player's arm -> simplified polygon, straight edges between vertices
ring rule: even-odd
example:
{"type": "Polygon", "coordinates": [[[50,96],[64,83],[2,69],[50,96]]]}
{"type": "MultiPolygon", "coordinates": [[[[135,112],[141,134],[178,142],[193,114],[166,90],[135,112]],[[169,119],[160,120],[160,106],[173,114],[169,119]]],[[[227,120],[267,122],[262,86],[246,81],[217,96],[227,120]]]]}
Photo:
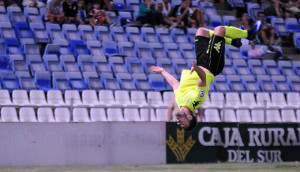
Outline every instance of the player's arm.
{"type": "Polygon", "coordinates": [[[173,89],[174,90],[178,89],[179,85],[179,84],[178,80],[173,77],[172,75],[165,71],[165,69],[161,67],[157,66],[151,66],[151,70],[154,72],[162,74],[169,84],[173,89]]]}
{"type": "Polygon", "coordinates": [[[198,67],[194,61],[193,62],[193,66],[192,64],[191,73],[190,73],[191,75],[193,71],[196,71],[198,75],[200,78],[200,79],[197,84],[198,87],[205,87],[206,85],[206,74],[199,66],[198,67]]]}

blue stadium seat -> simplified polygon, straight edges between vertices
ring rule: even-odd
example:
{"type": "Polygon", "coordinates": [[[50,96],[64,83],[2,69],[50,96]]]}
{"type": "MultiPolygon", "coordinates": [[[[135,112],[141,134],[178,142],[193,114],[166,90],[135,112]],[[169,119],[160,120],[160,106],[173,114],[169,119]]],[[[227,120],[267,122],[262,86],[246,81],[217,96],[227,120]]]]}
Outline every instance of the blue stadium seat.
{"type": "Polygon", "coordinates": [[[103,41],[103,49],[106,56],[113,56],[118,55],[118,51],[116,42],[110,41],[103,41]]]}
{"type": "Polygon", "coordinates": [[[1,37],[4,38],[16,38],[16,36],[15,31],[14,31],[10,22],[0,22],[0,29],[1,37]]]}
{"type": "Polygon", "coordinates": [[[5,54],[5,45],[2,39],[0,39],[0,54],[5,54]]]}
{"type": "Polygon", "coordinates": [[[214,6],[204,6],[203,9],[205,15],[208,16],[217,15],[217,14],[216,10],[214,6]]]}
{"type": "Polygon", "coordinates": [[[274,60],[263,60],[263,66],[267,72],[267,74],[272,75],[281,75],[280,70],[279,71],[278,66],[274,60]]]}
{"type": "Polygon", "coordinates": [[[37,89],[45,91],[49,91],[48,90],[52,89],[51,84],[51,76],[49,72],[35,72],[34,77],[34,81],[37,89]]]}
{"type": "Polygon", "coordinates": [[[63,24],[62,26],[62,30],[65,36],[68,40],[81,40],[80,34],[79,33],[75,24],[63,24]]]}
{"type": "Polygon", "coordinates": [[[8,54],[22,54],[22,52],[19,42],[17,38],[4,38],[5,49],[5,53],[8,54]]]}
{"type": "Polygon", "coordinates": [[[112,69],[115,74],[118,73],[128,73],[128,71],[126,67],[122,58],[120,57],[110,57],[109,59],[109,63],[112,69]]]}
{"type": "Polygon", "coordinates": [[[81,55],[88,55],[90,54],[86,44],[85,45],[84,41],[80,40],[70,40],[70,51],[74,53],[73,54],[76,56],[81,55]]]}
{"type": "MultiPolygon", "coordinates": [[[[183,57],[180,51],[179,52],[178,44],[176,43],[165,43],[164,45],[164,49],[170,59],[180,58],[184,58],[183,57]]],[[[184,50],[188,52],[191,50],[186,49],[188,50],[184,50]]],[[[187,45],[186,43],[183,47],[187,47],[185,45],[187,45]]],[[[185,55],[187,55],[184,51],[183,53],[185,55]]],[[[187,57],[185,58],[189,57],[188,55],[187,57]]],[[[182,48],[181,46],[180,48],[182,48]]]]}
{"type": "Polygon", "coordinates": [[[288,31],[291,33],[299,32],[300,30],[299,24],[296,18],[286,18],[285,21],[285,25],[288,31]]]}
{"type": "Polygon", "coordinates": [[[156,31],[157,37],[158,37],[161,43],[171,43],[175,42],[172,37],[169,33],[169,30],[166,28],[157,28],[155,29],[156,31]]]}
{"type": "Polygon", "coordinates": [[[76,63],[75,58],[73,55],[61,55],[60,58],[60,62],[65,72],[75,72],[79,71],[78,64],[76,63]]]}
{"type": "Polygon", "coordinates": [[[132,80],[132,76],[128,73],[118,73],[117,72],[116,77],[120,85],[122,90],[136,90],[136,86],[132,80]]]}
{"type": "Polygon", "coordinates": [[[212,3],[213,2],[207,1],[199,1],[199,5],[202,10],[206,7],[214,7],[212,3]]]}
{"type": "Polygon", "coordinates": [[[121,11],[125,10],[126,5],[125,4],[124,0],[113,0],[114,7],[117,11],[121,11]]]}
{"type": "Polygon", "coordinates": [[[294,46],[296,49],[300,50],[300,32],[295,33],[293,34],[294,46]]]}
{"type": "Polygon", "coordinates": [[[26,7],[24,7],[24,14],[27,19],[28,22],[31,23],[33,22],[42,23],[42,20],[39,13],[38,8],[26,7]]]}
{"type": "Polygon", "coordinates": [[[34,35],[35,41],[39,43],[49,43],[50,41],[47,31],[45,29],[44,25],[40,23],[29,23],[30,28],[32,31],[34,35]]]}
{"type": "Polygon", "coordinates": [[[158,37],[156,35],[155,30],[151,27],[141,27],[141,35],[144,39],[147,42],[151,43],[155,43],[159,42],[158,37]]]}
{"type": "Polygon", "coordinates": [[[72,52],[71,51],[71,50],[69,46],[69,41],[65,39],[54,39],[54,44],[60,45],[60,46],[59,50],[61,55],[70,55],[74,53],[72,52]]]}
{"type": "Polygon", "coordinates": [[[16,71],[16,73],[15,73],[18,79],[20,89],[28,91],[36,89],[36,84],[35,86],[34,80],[31,76],[29,72],[30,71],[16,71]]]}
{"type": "Polygon", "coordinates": [[[288,86],[287,81],[285,77],[286,76],[278,75],[276,76],[271,76],[272,82],[273,80],[274,85],[276,85],[277,89],[277,91],[286,93],[291,91],[289,85],[288,86]]]}
{"type": "Polygon", "coordinates": [[[62,66],[59,61],[58,56],[54,54],[47,54],[43,55],[43,60],[45,64],[46,68],[47,71],[52,72],[62,72],[63,70],[62,71],[62,66]]]}
{"type": "Polygon", "coordinates": [[[241,77],[246,88],[248,92],[252,92],[254,93],[259,92],[261,91],[259,85],[258,85],[254,75],[242,75],[242,77],[241,77]]]}
{"type": "Polygon", "coordinates": [[[96,70],[93,59],[90,55],[79,55],[78,58],[78,64],[81,71],[82,72],[96,72],[96,70]]]}
{"type": "Polygon", "coordinates": [[[95,26],[94,28],[94,32],[96,36],[99,41],[113,41],[112,35],[111,35],[107,26],[95,26]]]}
{"type": "Polygon", "coordinates": [[[174,8],[176,5],[180,5],[181,4],[181,0],[173,0],[172,2],[171,0],[171,4],[174,8]]]}
{"type": "Polygon", "coordinates": [[[5,6],[0,6],[0,22],[9,22],[9,18],[8,20],[6,9],[5,6]]]}
{"type": "Polygon", "coordinates": [[[236,68],[237,73],[241,75],[250,75],[251,73],[245,60],[241,59],[237,60],[234,60],[233,63],[236,68]]]}
{"type": "Polygon", "coordinates": [[[99,76],[98,76],[97,72],[83,72],[83,74],[84,80],[88,89],[99,90],[103,89],[103,85],[101,81],[100,80],[99,76]]]}
{"type": "Polygon", "coordinates": [[[177,74],[177,75],[181,75],[181,73],[183,69],[187,69],[188,67],[188,66],[185,60],[183,59],[172,59],[173,68],[174,68],[177,74]]]}
{"type": "Polygon", "coordinates": [[[7,9],[7,14],[9,18],[12,22],[26,22],[26,19],[23,12],[22,11],[20,7],[12,6],[8,6],[7,9]]]}
{"type": "Polygon", "coordinates": [[[173,66],[170,59],[166,58],[158,58],[157,61],[157,66],[160,66],[164,68],[167,72],[171,74],[175,74],[176,73],[174,68],[173,67],[173,66]]]}
{"type": "Polygon", "coordinates": [[[102,56],[95,58],[94,56],[94,61],[96,68],[99,74],[100,73],[105,72],[112,73],[112,70],[110,65],[109,65],[107,60],[106,57],[102,57],[102,56]]]}
{"type": "Polygon", "coordinates": [[[276,87],[272,81],[270,76],[268,75],[257,75],[257,81],[262,91],[267,92],[274,92],[276,91],[276,87]]]}
{"type": "Polygon", "coordinates": [[[61,29],[60,25],[56,24],[46,23],[46,29],[52,40],[53,41],[55,39],[65,39],[65,37],[61,29]]]}
{"type": "Polygon", "coordinates": [[[52,77],[52,85],[54,89],[57,89],[62,91],[63,93],[66,90],[71,89],[69,83],[65,72],[53,72],[52,77]]]}
{"type": "Polygon", "coordinates": [[[96,36],[95,35],[92,27],[90,26],[92,25],[79,25],[78,28],[79,32],[81,36],[84,40],[96,40],[96,36]]]}
{"type": "Polygon", "coordinates": [[[152,73],[148,75],[149,79],[149,81],[148,81],[151,88],[155,91],[159,91],[166,90],[166,87],[164,79],[162,75],[154,73],[152,73]]]}
{"type": "Polygon", "coordinates": [[[112,23],[118,23],[118,18],[115,12],[113,11],[106,11],[106,12],[110,19],[112,23]]]}
{"type": "Polygon", "coordinates": [[[187,37],[183,30],[178,28],[172,28],[170,33],[171,33],[172,38],[173,36],[173,40],[174,40],[178,43],[187,43],[189,42],[187,37]]]}
{"type": "Polygon", "coordinates": [[[48,15],[48,9],[46,8],[40,8],[40,16],[41,20],[44,20],[42,21],[46,20],[46,16],[48,15]]]}
{"type": "Polygon", "coordinates": [[[54,44],[47,44],[46,48],[45,49],[44,54],[51,54],[58,55],[59,57],[60,53],[60,45],[54,44]]]}
{"type": "Polygon", "coordinates": [[[118,42],[125,42],[129,41],[125,32],[124,31],[123,27],[118,26],[115,26],[110,28],[111,29],[110,31],[112,32],[110,32],[114,40],[118,42]]]}
{"type": "Polygon", "coordinates": [[[10,63],[11,61],[11,66],[12,70],[17,71],[27,71],[29,70],[26,62],[23,56],[21,55],[9,55],[10,63]]]}
{"type": "Polygon", "coordinates": [[[131,23],[126,24],[128,20],[129,21],[133,21],[134,20],[132,16],[132,13],[127,11],[119,11],[118,14],[119,14],[118,19],[118,23],[121,25],[123,25],[123,27],[140,26],[141,25],[135,24],[129,24],[131,23]]]}
{"type": "Polygon", "coordinates": [[[241,58],[241,54],[240,53],[239,48],[237,48],[231,45],[225,44],[225,56],[227,56],[227,58],[234,59],[239,59],[241,58]]]}
{"type": "Polygon", "coordinates": [[[140,43],[135,43],[135,50],[139,58],[153,58],[152,54],[151,53],[151,49],[149,47],[149,43],[145,42],[138,42],[140,43]]]}
{"type": "Polygon", "coordinates": [[[153,55],[153,57],[158,58],[168,58],[167,54],[164,49],[163,45],[160,43],[149,43],[149,47],[151,48],[153,55]]]}
{"type": "Polygon", "coordinates": [[[217,26],[221,26],[222,24],[222,19],[220,15],[210,15],[209,18],[209,25],[211,29],[213,29],[217,27],[217,26]]]}
{"type": "MultiPolygon", "coordinates": [[[[182,43],[184,44],[179,44],[179,46],[180,50],[183,55],[183,57],[187,59],[187,58],[196,59],[196,56],[193,44],[187,43],[182,43]]],[[[178,55],[177,58],[181,58],[179,54],[179,56],[178,55]]],[[[171,57],[173,58],[176,58],[176,55],[175,57],[171,57]]],[[[170,59],[170,56],[169,57],[170,59]]]]}
{"type": "Polygon", "coordinates": [[[67,72],[67,78],[69,82],[69,84],[71,88],[71,89],[75,90],[73,89],[77,90],[82,91],[86,89],[86,86],[83,78],[81,72],[67,72]]]}
{"type": "Polygon", "coordinates": [[[27,54],[26,59],[28,66],[30,66],[32,76],[36,73],[34,72],[41,71],[46,71],[45,65],[44,64],[42,60],[40,55],[28,55],[27,54]]]}
{"type": "Polygon", "coordinates": [[[135,12],[138,12],[139,10],[140,1],[138,0],[126,0],[127,8],[127,9],[132,10],[135,12]]]}
{"type": "Polygon", "coordinates": [[[224,25],[229,26],[237,26],[238,21],[235,16],[228,15],[224,15],[222,18],[224,23],[224,25]]]}
{"type": "Polygon", "coordinates": [[[105,55],[101,47],[101,45],[102,45],[100,41],[96,40],[87,40],[86,43],[91,55],[94,56],[105,56],[105,55]]]}
{"type": "Polygon", "coordinates": [[[151,66],[155,66],[156,64],[155,60],[152,58],[141,58],[142,65],[144,69],[145,72],[148,73],[153,73],[151,70],[151,66]]]}
{"type": "Polygon", "coordinates": [[[0,70],[10,70],[10,60],[8,56],[6,55],[0,55],[0,70]]]}
{"type": "Polygon", "coordinates": [[[232,60],[230,59],[225,59],[224,68],[222,72],[223,74],[228,75],[232,75],[236,74],[235,68],[233,66],[232,60]]]}
{"type": "Polygon", "coordinates": [[[24,54],[29,55],[40,55],[40,47],[35,41],[33,38],[23,38],[20,40],[23,51],[24,54]]]}
{"type": "Polygon", "coordinates": [[[20,38],[31,38],[33,37],[33,33],[30,28],[28,24],[25,22],[15,22],[17,23],[13,23],[13,25],[16,35],[20,38]]]}
{"type": "Polygon", "coordinates": [[[296,92],[300,92],[300,80],[299,76],[287,76],[287,79],[290,86],[292,90],[292,91],[296,92]]]}
{"type": "Polygon", "coordinates": [[[137,27],[126,27],[125,31],[126,30],[127,37],[128,37],[130,42],[134,42],[136,43],[143,42],[143,39],[139,30],[137,27]]]}
{"type": "Polygon", "coordinates": [[[222,92],[229,92],[231,91],[230,86],[226,81],[226,79],[225,75],[217,75],[215,78],[214,83],[215,81],[215,86],[217,91],[222,92]]]}
{"type": "Polygon", "coordinates": [[[275,18],[271,18],[271,24],[275,27],[274,29],[276,33],[277,36],[289,36],[289,34],[290,34],[285,25],[285,23],[283,19],[284,18],[280,18],[274,17],[275,18]]]}
{"type": "Polygon", "coordinates": [[[105,89],[114,90],[119,90],[120,88],[120,87],[119,83],[116,78],[114,78],[112,73],[103,73],[105,72],[101,73],[101,80],[103,84],[105,89]]]}
{"type": "Polygon", "coordinates": [[[237,7],[245,7],[245,4],[243,0],[229,0],[227,1],[231,6],[232,8],[237,7]]]}
{"type": "Polygon", "coordinates": [[[248,51],[253,49],[251,45],[244,45],[240,47],[240,53],[242,56],[242,58],[247,59],[248,59],[248,51]]]}
{"type": "Polygon", "coordinates": [[[130,73],[144,73],[144,68],[143,70],[142,64],[138,58],[134,57],[126,57],[125,60],[125,64],[127,68],[130,73]]]}
{"type": "Polygon", "coordinates": [[[12,91],[20,88],[19,87],[19,86],[17,78],[14,73],[13,71],[3,70],[5,71],[0,71],[0,75],[1,81],[3,88],[4,89],[6,89],[11,92],[12,91]]]}
{"type": "Polygon", "coordinates": [[[278,65],[279,69],[280,70],[282,74],[286,76],[287,75],[296,75],[296,74],[292,67],[292,63],[289,61],[278,61],[278,65]]]}
{"type": "Polygon", "coordinates": [[[256,20],[257,16],[257,12],[260,11],[261,11],[261,7],[260,6],[258,3],[251,3],[251,2],[247,4],[247,10],[249,17],[250,20],[251,18],[254,22],[256,20]]]}
{"type": "Polygon", "coordinates": [[[195,37],[197,30],[196,28],[188,28],[187,31],[187,36],[190,42],[190,43],[194,43],[195,39],[195,37]]]}
{"type": "Polygon", "coordinates": [[[239,77],[241,76],[235,75],[227,75],[227,79],[228,85],[232,86],[231,87],[231,90],[235,92],[241,93],[246,91],[245,85],[243,83],[241,78],[239,77]]]}
{"type": "Polygon", "coordinates": [[[134,51],[134,46],[133,42],[118,42],[118,45],[119,53],[128,57],[135,57],[137,56],[135,50],[134,51]]]}
{"type": "Polygon", "coordinates": [[[252,60],[248,60],[248,64],[251,72],[254,74],[259,75],[265,75],[266,73],[265,69],[264,69],[261,61],[257,59],[250,59],[252,60]]]}
{"type": "Polygon", "coordinates": [[[142,73],[134,73],[133,75],[132,73],[133,80],[136,85],[137,89],[139,90],[146,91],[150,91],[151,89],[151,88],[148,82],[148,78],[147,78],[146,74],[142,73]]]}
{"type": "Polygon", "coordinates": [[[294,72],[299,76],[300,74],[300,62],[298,61],[293,61],[292,63],[294,72]]]}

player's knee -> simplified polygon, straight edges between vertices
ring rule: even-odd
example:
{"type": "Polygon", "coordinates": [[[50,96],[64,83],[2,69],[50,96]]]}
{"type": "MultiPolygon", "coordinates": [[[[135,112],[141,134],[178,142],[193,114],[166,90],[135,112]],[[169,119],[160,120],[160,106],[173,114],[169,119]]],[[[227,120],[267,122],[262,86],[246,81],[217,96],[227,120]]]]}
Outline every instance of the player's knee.
{"type": "Polygon", "coordinates": [[[225,35],[226,30],[224,26],[217,26],[214,30],[214,35],[216,35],[224,37],[225,35]]]}
{"type": "Polygon", "coordinates": [[[202,27],[198,28],[198,29],[196,33],[196,36],[202,36],[210,38],[208,37],[210,37],[209,32],[209,30],[203,27],[202,27]]]}

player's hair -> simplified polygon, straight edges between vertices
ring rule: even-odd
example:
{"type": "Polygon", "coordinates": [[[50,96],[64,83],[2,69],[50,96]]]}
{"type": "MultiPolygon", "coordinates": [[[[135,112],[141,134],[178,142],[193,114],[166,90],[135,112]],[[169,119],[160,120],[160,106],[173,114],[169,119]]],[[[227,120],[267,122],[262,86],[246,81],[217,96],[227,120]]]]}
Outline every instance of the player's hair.
{"type": "Polygon", "coordinates": [[[188,131],[189,131],[189,132],[193,130],[197,125],[197,118],[193,115],[191,116],[193,117],[192,120],[189,120],[189,127],[188,127],[183,130],[188,131]]]}
{"type": "Polygon", "coordinates": [[[258,17],[260,14],[266,15],[265,14],[265,13],[261,11],[260,10],[257,14],[258,17]]]}

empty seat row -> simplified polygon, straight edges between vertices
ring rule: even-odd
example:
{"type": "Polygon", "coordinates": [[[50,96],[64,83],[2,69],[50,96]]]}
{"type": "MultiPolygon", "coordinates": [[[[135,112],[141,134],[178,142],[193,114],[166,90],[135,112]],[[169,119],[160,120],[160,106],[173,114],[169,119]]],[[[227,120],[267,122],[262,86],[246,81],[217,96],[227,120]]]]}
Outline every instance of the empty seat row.
{"type": "Polygon", "coordinates": [[[9,105],[18,106],[62,106],[71,105],[78,106],[82,105],[87,106],[92,106],[115,107],[148,107],[150,105],[156,108],[163,108],[167,107],[170,101],[174,95],[173,92],[164,92],[163,97],[160,92],[153,92],[151,91],[147,93],[147,99],[145,93],[141,91],[133,91],[130,93],[127,91],[115,91],[115,93],[110,90],[100,90],[98,93],[94,90],[84,90],[81,95],[77,90],[69,90],[65,91],[64,96],[61,91],[57,90],[49,90],[46,95],[43,91],[39,90],[31,90],[28,97],[26,90],[14,90],[12,93],[12,98],[7,90],[0,90],[1,97],[0,101],[0,105],[5,106],[9,105]]]}
{"type": "Polygon", "coordinates": [[[149,109],[145,108],[140,109],[136,108],[126,108],[123,110],[120,108],[106,108],[108,109],[100,108],[89,108],[91,109],[83,108],[75,108],[70,112],[69,108],[58,107],[54,109],[47,107],[39,107],[36,112],[35,109],[31,107],[22,107],[18,110],[14,107],[1,107],[1,116],[0,121],[5,122],[72,122],[86,122],[109,121],[167,121],[167,109],[159,109],[153,110],[153,108],[149,114],[149,109]]]}
{"type": "Polygon", "coordinates": [[[215,109],[207,109],[206,111],[205,109],[204,121],[207,122],[232,122],[261,123],[265,123],[263,122],[271,123],[292,122],[300,122],[300,109],[296,110],[289,109],[277,110],[243,110],[239,109],[235,111],[236,110],[221,110],[219,111],[215,109]]]}

